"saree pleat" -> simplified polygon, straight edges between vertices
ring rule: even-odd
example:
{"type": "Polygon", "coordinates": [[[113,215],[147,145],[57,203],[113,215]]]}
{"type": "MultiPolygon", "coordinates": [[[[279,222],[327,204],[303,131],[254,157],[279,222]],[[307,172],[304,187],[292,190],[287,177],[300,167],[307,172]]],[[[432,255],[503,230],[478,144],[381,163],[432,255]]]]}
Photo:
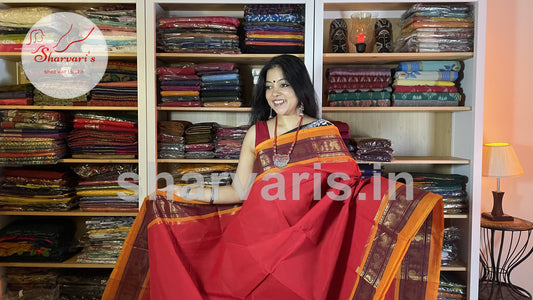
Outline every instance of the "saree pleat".
{"type": "MultiPolygon", "coordinates": [[[[361,179],[357,165],[346,148],[335,125],[302,129],[288,165],[282,169],[276,168],[268,157],[272,147],[272,140],[265,141],[256,146],[255,180],[243,205],[208,205],[181,199],[169,190],[157,192],[146,199],[126,241],[121,255],[109,280],[103,299],[363,299],[421,299],[436,298],[439,277],[443,224],[442,197],[422,190],[414,189],[412,197],[406,185],[396,183],[377,176],[370,179],[361,179]]],[[[294,139],[294,132],[278,137],[278,151],[283,152],[294,139]]]]}

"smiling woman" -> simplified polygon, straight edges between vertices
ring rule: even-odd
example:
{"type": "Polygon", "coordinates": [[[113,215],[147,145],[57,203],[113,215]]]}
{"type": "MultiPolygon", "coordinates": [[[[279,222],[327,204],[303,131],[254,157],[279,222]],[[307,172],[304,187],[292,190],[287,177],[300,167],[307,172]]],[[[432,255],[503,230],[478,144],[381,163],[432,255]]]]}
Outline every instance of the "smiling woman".
{"type": "Polygon", "coordinates": [[[389,194],[389,180],[377,176],[371,179],[361,179],[357,164],[346,147],[338,129],[328,121],[316,118],[316,104],[313,89],[302,61],[286,54],[274,59],[262,70],[252,110],[252,126],[246,135],[233,185],[221,187],[218,198],[209,190],[193,201],[185,201],[183,190],[176,186],[158,192],[145,200],[107,285],[103,299],[383,299],[397,296],[401,299],[436,299],[439,280],[443,225],[443,205],[441,196],[416,189],[408,199],[406,185],[396,183],[389,194]],[[239,198],[237,182],[245,182],[256,173],[252,186],[244,199],[239,198]],[[277,116],[269,119],[270,107],[277,116]],[[301,70],[298,74],[288,70],[301,70]]]}

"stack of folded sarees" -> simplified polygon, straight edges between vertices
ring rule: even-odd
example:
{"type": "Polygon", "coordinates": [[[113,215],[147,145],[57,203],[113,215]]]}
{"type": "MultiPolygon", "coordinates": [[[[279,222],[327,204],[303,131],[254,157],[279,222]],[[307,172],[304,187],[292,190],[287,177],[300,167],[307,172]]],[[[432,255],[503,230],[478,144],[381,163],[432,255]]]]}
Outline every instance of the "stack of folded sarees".
{"type": "Polygon", "coordinates": [[[187,121],[175,120],[168,120],[164,121],[158,121],[158,158],[184,158],[185,154],[185,141],[184,136],[185,130],[191,123],[187,121]]]}
{"type": "Polygon", "coordinates": [[[377,138],[366,137],[362,138],[354,138],[356,146],[356,154],[354,158],[358,161],[388,162],[392,161],[392,152],[393,154],[392,144],[390,140],[385,138],[377,138]]]}
{"type": "Polygon", "coordinates": [[[31,84],[20,84],[16,85],[0,86],[0,105],[33,105],[33,93],[34,89],[31,84]]]}
{"type": "Polygon", "coordinates": [[[59,299],[82,300],[100,300],[102,298],[106,284],[112,270],[106,269],[62,269],[57,279],[57,284],[59,291],[59,299]]]}
{"type": "Polygon", "coordinates": [[[91,91],[91,97],[89,103],[90,106],[131,106],[136,107],[138,102],[137,87],[137,81],[130,81],[103,82],[99,82],[91,91]]]}
{"type": "Polygon", "coordinates": [[[0,9],[0,52],[20,52],[22,49],[22,45],[29,29],[42,18],[53,13],[54,12],[52,8],[34,6],[36,7],[17,7],[0,9]]]}
{"type": "Polygon", "coordinates": [[[137,64],[133,62],[119,61],[108,61],[106,69],[100,81],[101,82],[118,82],[137,81],[138,76],[137,75],[137,64]]]}
{"type": "Polygon", "coordinates": [[[178,107],[198,107],[202,105],[200,98],[200,88],[201,82],[200,77],[196,75],[195,64],[193,63],[177,63],[166,66],[157,67],[157,75],[160,86],[160,97],[159,106],[178,107]]]}
{"type": "Polygon", "coordinates": [[[23,294],[25,299],[51,300],[56,299],[59,293],[57,284],[58,274],[60,269],[55,270],[50,268],[16,267],[10,267],[5,269],[5,271],[2,275],[2,280],[5,284],[5,289],[2,295],[7,299],[20,299],[23,294]]]}
{"type": "Polygon", "coordinates": [[[95,217],[86,221],[85,224],[87,231],[81,239],[80,243],[83,247],[81,252],[77,258],[77,262],[82,263],[91,263],[114,264],[116,261],[122,249],[122,246],[132,226],[135,217],[95,217]]]}
{"type": "Polygon", "coordinates": [[[218,123],[212,122],[204,122],[202,123],[195,123],[189,126],[185,130],[185,158],[202,159],[215,158],[214,143],[216,132],[219,127],[218,123]]]}
{"type": "Polygon", "coordinates": [[[305,10],[303,5],[295,4],[251,4],[245,6],[244,13],[245,20],[244,27],[245,34],[244,47],[244,51],[248,53],[302,53],[304,50],[304,22],[305,10]]]}
{"type": "Polygon", "coordinates": [[[67,155],[68,151],[65,141],[70,126],[65,113],[57,111],[8,110],[0,110],[0,165],[23,165],[46,164],[56,164],[58,160],[67,155]]]}
{"type": "Polygon", "coordinates": [[[33,105],[52,106],[86,106],[89,100],[90,92],[81,95],[74,98],[58,98],[45,94],[38,89],[34,89],[33,105]]]}
{"type": "Polygon", "coordinates": [[[241,88],[239,78],[239,71],[237,65],[233,63],[206,63],[204,64],[199,64],[195,66],[196,73],[201,79],[201,87],[200,96],[203,107],[238,107],[242,106],[241,93],[241,88]]]}
{"type": "Polygon", "coordinates": [[[86,112],[77,112],[74,116],[74,130],[69,133],[67,140],[72,153],[72,158],[134,158],[138,153],[137,130],[137,118],[136,113],[87,112],[86,112]]]}
{"type": "Polygon", "coordinates": [[[138,211],[138,173],[136,165],[132,164],[84,164],[74,166],[73,169],[80,179],[76,188],[76,193],[79,198],[79,205],[81,210],[86,211],[138,211]]]}
{"type": "Polygon", "coordinates": [[[438,290],[437,300],[462,300],[466,299],[466,291],[467,287],[463,282],[458,276],[454,275],[455,272],[440,272],[440,280],[438,290]]]}
{"type": "Polygon", "coordinates": [[[459,61],[410,61],[408,62],[401,62],[395,70],[393,86],[392,102],[392,106],[458,106],[464,102],[459,86],[463,68],[459,61]]]}
{"type": "Polygon", "coordinates": [[[241,53],[239,46],[239,38],[237,34],[237,30],[240,25],[240,21],[236,17],[213,16],[198,16],[194,17],[174,17],[162,18],[158,20],[157,37],[157,46],[159,51],[166,52],[189,53],[212,53],[235,54],[241,53]]]}
{"type": "Polygon", "coordinates": [[[413,179],[413,183],[415,187],[426,190],[439,195],[443,196],[444,212],[448,214],[456,214],[467,213],[467,199],[466,184],[468,180],[468,177],[463,175],[457,174],[420,173],[411,173],[413,179]]]}
{"type": "Polygon", "coordinates": [[[230,159],[238,159],[240,156],[240,151],[242,147],[242,143],[247,132],[249,126],[241,126],[237,127],[219,127],[216,133],[215,150],[215,155],[217,158],[230,159]]]}
{"type": "MultiPolygon", "coordinates": [[[[171,173],[173,177],[175,184],[180,185],[198,185],[210,188],[213,186],[222,186],[232,184],[232,177],[236,169],[236,165],[216,163],[218,164],[181,164],[171,173]],[[194,174],[194,176],[190,175],[194,174]]],[[[242,182],[242,186],[246,185],[242,182]]]]}
{"type": "Polygon", "coordinates": [[[76,206],[78,202],[74,188],[77,181],[76,176],[67,168],[32,167],[7,167],[2,169],[2,175],[0,178],[0,207],[4,210],[25,210],[48,211],[61,211],[68,210],[76,206]]]}
{"type": "Polygon", "coordinates": [[[396,52],[468,52],[473,51],[474,23],[472,16],[472,8],[466,4],[441,4],[417,3],[404,13],[401,18],[401,35],[396,44],[396,52]]]}
{"type": "Polygon", "coordinates": [[[18,219],[8,224],[0,230],[0,261],[7,261],[32,262],[61,262],[72,256],[77,249],[74,237],[76,230],[76,226],[74,221],[63,218],[59,219],[49,218],[45,219],[18,219]]]}
{"type": "Polygon", "coordinates": [[[461,230],[455,226],[449,226],[444,228],[443,241],[443,245],[441,257],[441,265],[446,266],[455,265],[459,264],[459,242],[461,238],[460,234],[461,230]]]}
{"type": "Polygon", "coordinates": [[[327,82],[328,106],[351,107],[384,106],[390,106],[392,74],[391,70],[387,68],[367,68],[342,67],[338,68],[329,68],[326,73],[327,82]]]}
{"type": "Polygon", "coordinates": [[[100,81],[90,92],[90,99],[88,105],[93,106],[137,106],[138,100],[137,89],[137,63],[117,61],[109,61],[105,71],[100,81]]]}
{"type": "Polygon", "coordinates": [[[137,49],[136,22],[136,13],[134,5],[110,5],[91,8],[84,10],[78,10],[77,12],[91,20],[98,27],[105,39],[109,52],[126,52],[135,53],[137,49]]]}

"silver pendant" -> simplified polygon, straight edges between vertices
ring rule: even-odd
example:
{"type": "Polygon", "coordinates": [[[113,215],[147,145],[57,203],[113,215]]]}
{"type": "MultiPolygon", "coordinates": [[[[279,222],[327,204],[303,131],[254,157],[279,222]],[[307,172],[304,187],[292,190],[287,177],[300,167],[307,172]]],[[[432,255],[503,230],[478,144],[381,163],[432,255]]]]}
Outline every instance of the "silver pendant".
{"type": "Polygon", "coordinates": [[[284,155],[278,154],[274,154],[273,157],[274,166],[281,168],[285,167],[288,163],[290,159],[289,155],[288,154],[284,155]]]}

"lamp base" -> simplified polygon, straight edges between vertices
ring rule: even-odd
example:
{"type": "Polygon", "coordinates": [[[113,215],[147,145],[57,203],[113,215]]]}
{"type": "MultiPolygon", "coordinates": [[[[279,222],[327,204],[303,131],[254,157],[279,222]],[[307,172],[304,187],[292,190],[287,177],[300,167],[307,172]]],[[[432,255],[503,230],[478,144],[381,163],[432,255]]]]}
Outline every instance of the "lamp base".
{"type": "Polygon", "coordinates": [[[487,212],[483,212],[481,216],[492,221],[514,221],[514,217],[505,214],[498,216],[493,216],[491,213],[487,212]]]}

